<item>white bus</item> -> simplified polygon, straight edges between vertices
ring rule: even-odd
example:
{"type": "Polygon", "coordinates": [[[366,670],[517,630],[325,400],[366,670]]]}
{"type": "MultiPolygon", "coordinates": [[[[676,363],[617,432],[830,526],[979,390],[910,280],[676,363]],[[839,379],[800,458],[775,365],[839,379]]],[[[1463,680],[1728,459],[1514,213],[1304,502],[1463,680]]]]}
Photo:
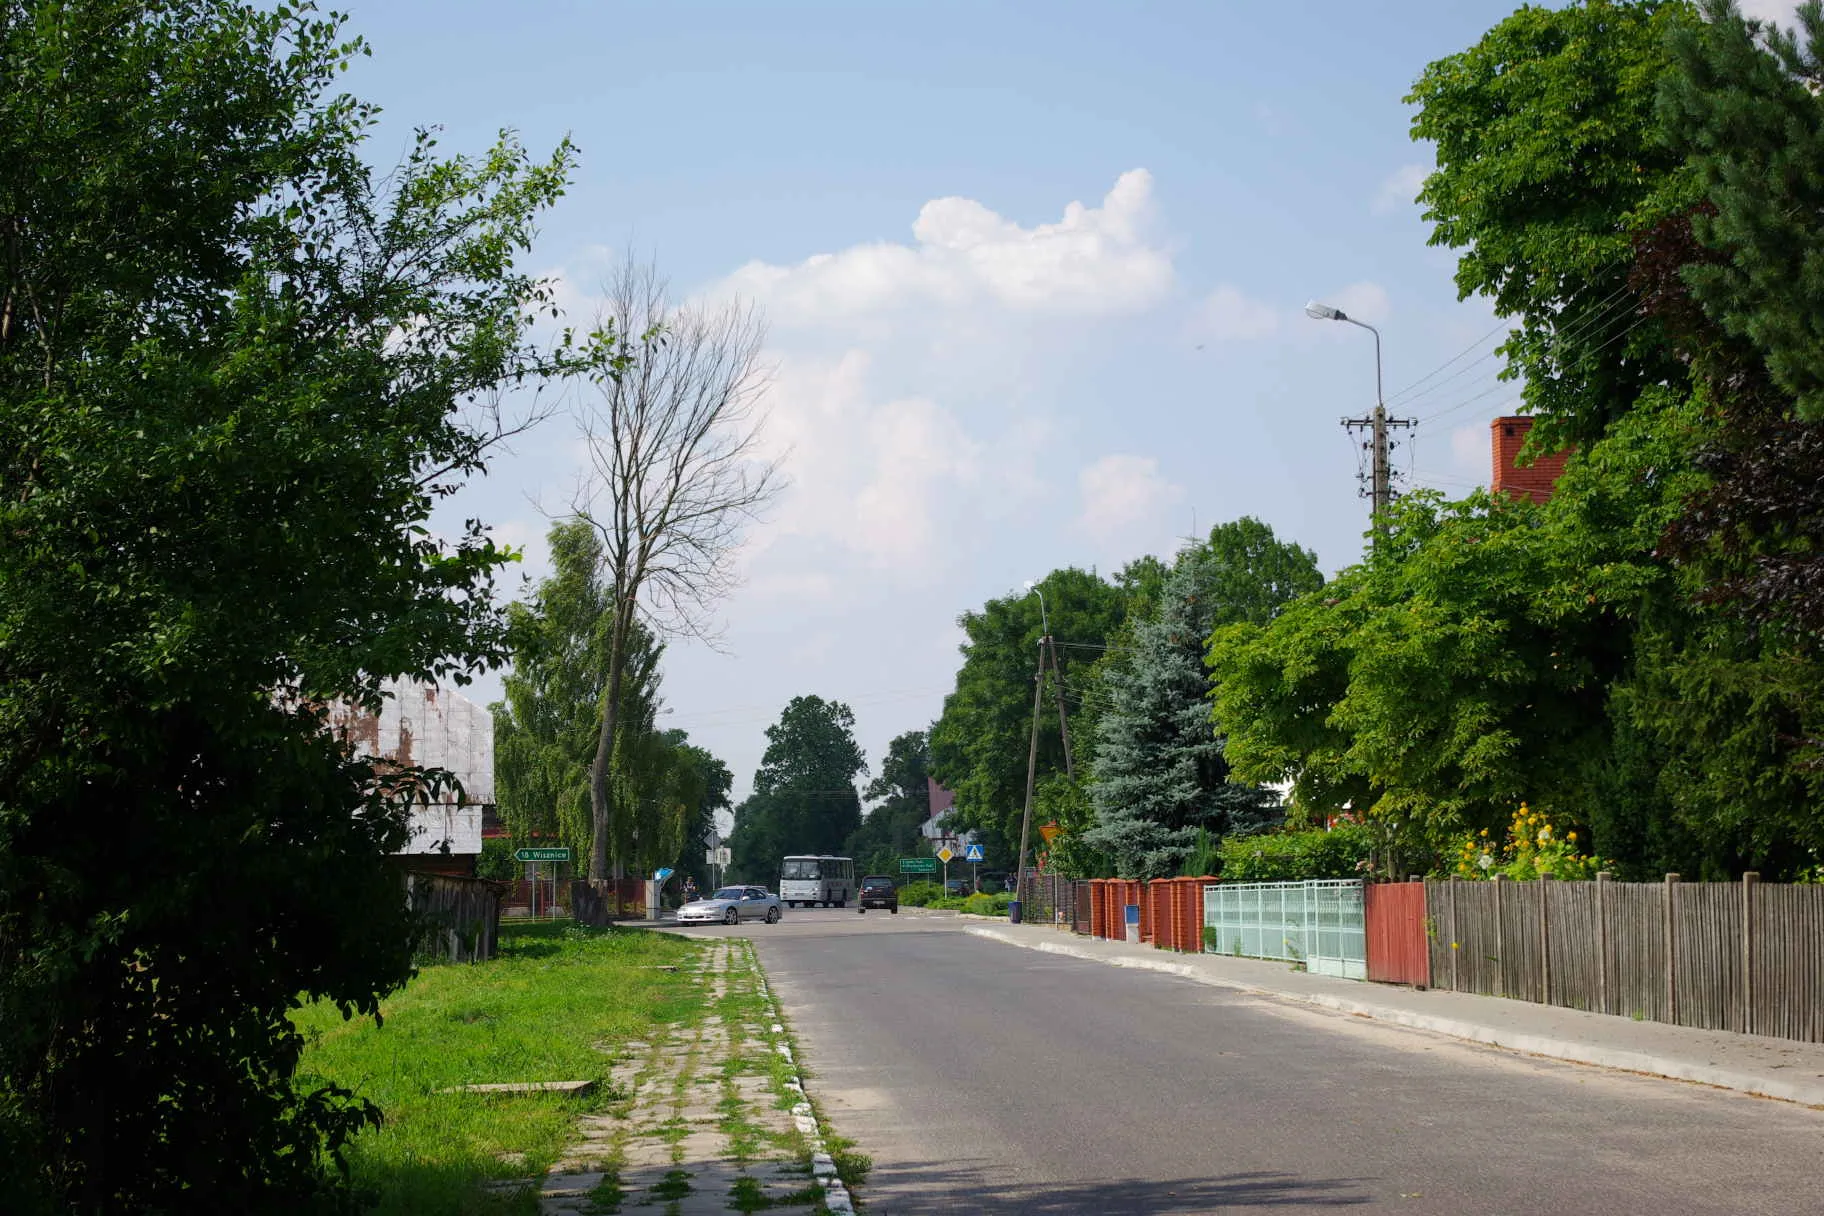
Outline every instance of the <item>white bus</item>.
{"type": "Polygon", "coordinates": [[[854,897],[855,885],[854,864],[851,858],[824,855],[800,855],[783,857],[779,890],[779,895],[788,907],[809,906],[826,906],[843,907],[854,897]]]}

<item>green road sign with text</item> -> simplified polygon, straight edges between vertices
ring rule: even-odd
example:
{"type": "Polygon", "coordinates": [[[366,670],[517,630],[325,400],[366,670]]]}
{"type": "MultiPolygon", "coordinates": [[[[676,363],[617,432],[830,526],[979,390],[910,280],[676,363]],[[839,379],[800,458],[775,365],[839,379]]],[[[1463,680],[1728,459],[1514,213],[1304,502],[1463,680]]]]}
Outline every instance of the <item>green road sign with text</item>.
{"type": "Polygon", "coordinates": [[[572,849],[565,847],[554,847],[552,848],[522,848],[515,851],[514,858],[520,862],[568,862],[572,860],[572,849]]]}
{"type": "Polygon", "coordinates": [[[938,860],[934,857],[899,858],[899,869],[902,874],[929,874],[936,873],[938,869],[938,860]]]}

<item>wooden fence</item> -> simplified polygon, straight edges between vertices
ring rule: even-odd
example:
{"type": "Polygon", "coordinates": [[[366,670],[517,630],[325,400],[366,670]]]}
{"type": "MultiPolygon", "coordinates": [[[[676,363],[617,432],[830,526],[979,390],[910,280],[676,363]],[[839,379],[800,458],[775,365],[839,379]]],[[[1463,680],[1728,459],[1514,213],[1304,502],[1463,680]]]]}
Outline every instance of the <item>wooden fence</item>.
{"type": "Polygon", "coordinates": [[[1681,883],[1675,874],[1662,883],[1581,882],[1429,881],[1425,884],[1430,944],[1430,981],[1434,987],[1490,994],[1687,1026],[1824,1042],[1824,886],[1762,885],[1752,873],[1738,883],[1681,883]]]}
{"type": "Polygon", "coordinates": [[[497,948],[503,884],[477,878],[420,873],[405,874],[407,902],[427,928],[417,947],[417,954],[454,962],[482,962],[494,957],[497,948]]]}

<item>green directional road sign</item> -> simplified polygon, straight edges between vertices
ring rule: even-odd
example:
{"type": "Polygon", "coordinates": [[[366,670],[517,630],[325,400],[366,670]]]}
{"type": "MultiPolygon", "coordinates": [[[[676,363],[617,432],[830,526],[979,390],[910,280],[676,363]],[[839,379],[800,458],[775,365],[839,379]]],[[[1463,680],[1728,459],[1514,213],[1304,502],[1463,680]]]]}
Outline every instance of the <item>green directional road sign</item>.
{"type": "Polygon", "coordinates": [[[516,862],[568,862],[572,860],[572,849],[565,847],[552,847],[548,848],[523,848],[516,850],[514,855],[516,862]]]}
{"type": "Polygon", "coordinates": [[[938,860],[934,857],[899,858],[899,869],[902,874],[935,874],[938,869],[938,860]]]}

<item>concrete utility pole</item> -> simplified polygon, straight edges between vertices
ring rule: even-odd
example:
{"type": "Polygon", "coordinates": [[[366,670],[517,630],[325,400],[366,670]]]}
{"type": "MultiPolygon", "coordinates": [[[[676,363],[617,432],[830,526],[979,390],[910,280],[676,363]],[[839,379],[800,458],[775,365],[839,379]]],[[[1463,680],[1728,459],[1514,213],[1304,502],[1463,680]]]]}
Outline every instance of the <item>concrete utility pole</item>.
{"type": "Polygon", "coordinates": [[[1034,678],[1035,690],[1029,751],[1029,759],[1019,849],[1015,873],[1014,898],[1010,901],[1009,917],[1010,923],[1021,923],[1023,882],[1029,841],[1032,807],[1035,786],[1039,720],[1042,708],[1043,680],[1045,654],[1042,642],[1034,678]]]}
{"type": "Polygon", "coordinates": [[[1377,328],[1350,317],[1339,309],[1312,300],[1305,308],[1307,315],[1315,319],[1346,322],[1368,330],[1373,334],[1375,342],[1376,406],[1372,414],[1363,418],[1342,418],[1341,423],[1347,431],[1365,430],[1371,433],[1367,446],[1371,451],[1370,487],[1367,494],[1371,501],[1371,515],[1377,519],[1393,500],[1389,456],[1390,446],[1387,432],[1391,429],[1411,428],[1416,424],[1415,420],[1389,417],[1385,409],[1382,379],[1381,340],[1377,328]]]}
{"type": "Polygon", "coordinates": [[[1025,589],[1036,594],[1040,600],[1042,633],[1039,644],[1027,782],[1013,899],[1009,909],[1010,922],[1020,923],[1022,916],[1022,894],[1029,840],[1031,813],[1035,786],[1039,720],[1043,696],[1044,674],[1048,660],[1052,673],[1067,777],[1074,782],[1074,766],[1063,692],[1062,677],[1055,641],[1049,630],[1048,612],[1042,590],[1035,581],[1028,581],[1025,589]]]}

